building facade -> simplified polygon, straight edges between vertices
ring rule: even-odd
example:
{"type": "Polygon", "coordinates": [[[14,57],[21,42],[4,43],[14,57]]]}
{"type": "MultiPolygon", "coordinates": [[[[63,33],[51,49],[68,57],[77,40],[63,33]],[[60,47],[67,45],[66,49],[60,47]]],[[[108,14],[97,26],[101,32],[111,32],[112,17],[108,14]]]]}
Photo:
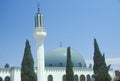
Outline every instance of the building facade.
{"type": "MultiPolygon", "coordinates": [[[[66,68],[67,48],[63,47],[56,48],[45,53],[44,55],[44,40],[47,34],[47,33],[44,28],[43,23],[43,16],[40,12],[38,7],[38,11],[36,15],[35,16],[35,28],[33,32],[34,39],[36,40],[37,54],[37,68],[35,68],[35,72],[36,72],[38,77],[38,81],[66,81],[66,68]]],[[[94,77],[93,68],[91,67],[87,67],[84,59],[81,54],[77,51],[75,49],[71,48],[71,58],[73,65],[74,77],[75,81],[94,81],[94,77]]],[[[12,67],[8,68],[0,68],[0,81],[21,81],[21,68],[19,67],[12,67]]],[[[109,72],[109,74],[112,76],[110,77],[114,77],[114,72],[111,68],[109,72]]]]}

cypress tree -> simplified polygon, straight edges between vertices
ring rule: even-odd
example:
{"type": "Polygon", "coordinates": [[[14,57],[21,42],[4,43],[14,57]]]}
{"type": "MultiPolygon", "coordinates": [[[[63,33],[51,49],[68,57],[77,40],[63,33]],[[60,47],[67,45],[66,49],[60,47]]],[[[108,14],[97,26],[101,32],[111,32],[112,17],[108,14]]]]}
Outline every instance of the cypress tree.
{"type": "Polygon", "coordinates": [[[94,64],[93,68],[94,70],[95,75],[98,70],[100,66],[102,66],[103,61],[102,63],[103,60],[102,59],[102,55],[99,49],[99,47],[97,43],[96,39],[94,39],[94,58],[93,56],[94,64]]]}
{"type": "Polygon", "coordinates": [[[95,81],[111,81],[111,78],[109,74],[110,65],[108,66],[106,65],[105,58],[104,54],[102,55],[99,49],[99,47],[97,43],[96,39],[94,39],[94,54],[93,61],[94,59],[94,64],[93,68],[95,77],[95,81]]]}
{"type": "Polygon", "coordinates": [[[74,77],[73,66],[71,59],[71,54],[70,47],[68,47],[67,50],[67,57],[66,70],[66,81],[74,81],[74,77]]]}
{"type": "Polygon", "coordinates": [[[31,49],[29,43],[28,39],[27,41],[26,39],[26,45],[24,50],[24,54],[22,62],[21,66],[22,64],[21,71],[21,81],[37,81],[37,77],[35,72],[34,71],[34,61],[31,53],[31,49]]]}

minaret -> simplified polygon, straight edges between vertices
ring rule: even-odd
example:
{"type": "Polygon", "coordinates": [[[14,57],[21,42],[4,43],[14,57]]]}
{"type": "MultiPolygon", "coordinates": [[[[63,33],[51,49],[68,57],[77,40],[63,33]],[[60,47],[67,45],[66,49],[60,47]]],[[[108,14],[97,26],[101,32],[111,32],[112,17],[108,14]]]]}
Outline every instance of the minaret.
{"type": "Polygon", "coordinates": [[[44,68],[45,69],[44,54],[44,40],[46,36],[46,32],[43,25],[43,16],[40,12],[40,9],[38,4],[38,11],[36,15],[35,16],[35,28],[33,32],[34,39],[36,40],[36,44],[37,50],[36,49],[37,53],[36,51],[37,55],[37,81],[45,81],[45,77],[44,79],[45,75],[44,70],[45,72],[44,68]]]}

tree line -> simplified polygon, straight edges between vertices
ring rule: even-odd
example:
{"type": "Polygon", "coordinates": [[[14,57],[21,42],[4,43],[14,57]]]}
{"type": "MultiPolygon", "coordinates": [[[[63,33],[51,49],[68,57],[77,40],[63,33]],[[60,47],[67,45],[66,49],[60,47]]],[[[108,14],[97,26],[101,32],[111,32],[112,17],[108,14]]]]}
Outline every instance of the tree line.
{"type": "MultiPolygon", "coordinates": [[[[93,68],[95,81],[111,81],[111,76],[109,74],[110,65],[108,66],[106,65],[105,58],[105,54],[103,54],[101,53],[98,45],[96,39],[94,39],[94,54],[93,59],[94,63],[93,68]]],[[[21,69],[21,81],[37,81],[37,76],[35,72],[34,71],[34,62],[31,51],[31,48],[28,40],[26,40],[24,52],[24,54],[21,65],[22,66],[21,69]]],[[[74,77],[73,64],[71,58],[71,54],[70,47],[67,48],[67,53],[66,68],[66,81],[74,81],[74,77]]]]}

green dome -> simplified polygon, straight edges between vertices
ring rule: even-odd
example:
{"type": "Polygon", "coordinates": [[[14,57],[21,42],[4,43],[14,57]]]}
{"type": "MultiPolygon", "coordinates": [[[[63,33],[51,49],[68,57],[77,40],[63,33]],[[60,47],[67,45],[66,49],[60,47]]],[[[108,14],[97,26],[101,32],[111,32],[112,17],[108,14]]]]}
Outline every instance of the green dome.
{"type": "MultiPolygon", "coordinates": [[[[59,47],[61,48],[57,48],[49,51],[45,54],[45,66],[48,67],[66,67],[67,53],[67,48],[59,47]]],[[[70,52],[71,50],[71,58],[73,65],[73,67],[85,67],[86,65],[84,58],[80,55],[80,53],[75,50],[71,48],[70,52]]]]}

